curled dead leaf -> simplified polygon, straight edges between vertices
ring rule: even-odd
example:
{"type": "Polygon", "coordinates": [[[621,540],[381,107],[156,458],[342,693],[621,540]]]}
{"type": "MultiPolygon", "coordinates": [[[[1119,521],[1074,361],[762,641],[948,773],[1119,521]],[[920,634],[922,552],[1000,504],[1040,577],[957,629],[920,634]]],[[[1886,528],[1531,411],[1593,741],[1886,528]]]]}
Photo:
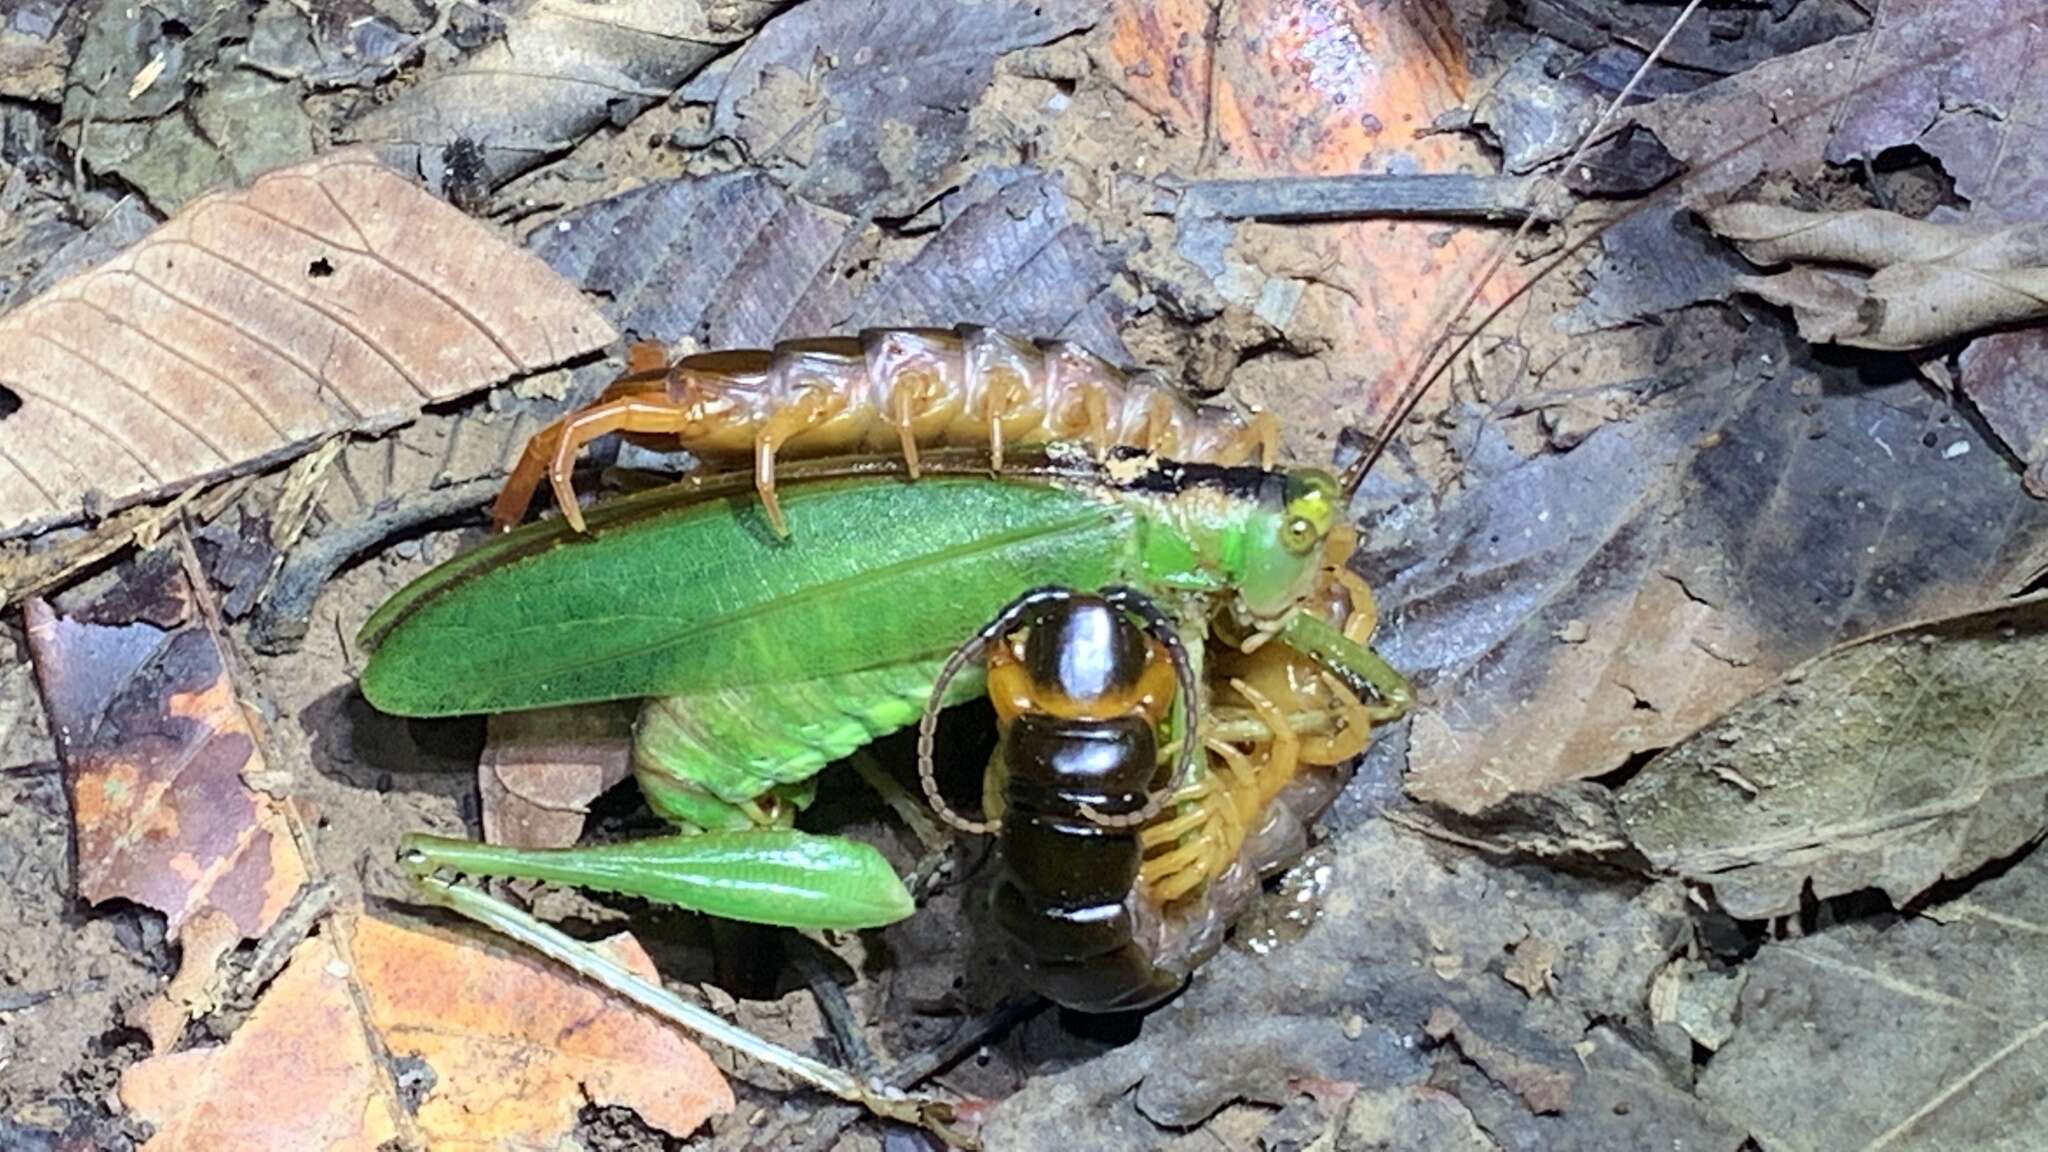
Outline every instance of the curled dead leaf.
{"type": "Polygon", "coordinates": [[[1741,202],[1702,213],[1711,230],[1734,242],[1745,257],[1762,266],[1815,261],[1874,270],[1868,277],[1801,268],[1777,277],[1737,277],[1736,287],[1793,309],[1802,335],[1810,340],[1893,352],[1921,348],[1982,330],[2034,321],[2048,314],[2048,226],[2037,222],[2002,227],[1934,223],[1875,209],[1819,213],[1763,204],[1741,202]]]}
{"type": "Polygon", "coordinates": [[[538,261],[364,156],[337,154],[263,176],[246,190],[205,195],[115,259],[61,282],[0,320],[0,386],[19,397],[20,407],[0,421],[0,536],[37,530],[280,460],[337,431],[385,429],[411,418],[419,408],[595,350],[613,339],[612,327],[578,294],[538,261]]]}
{"type": "Polygon", "coordinates": [[[778,0],[752,0],[732,5],[664,0],[543,0],[507,12],[500,35],[467,55],[455,69],[425,78],[388,103],[371,107],[352,125],[352,139],[379,144],[403,166],[426,172],[453,198],[466,203],[518,174],[564,152],[607,123],[625,123],[750,33],[780,6],[778,0]]]}

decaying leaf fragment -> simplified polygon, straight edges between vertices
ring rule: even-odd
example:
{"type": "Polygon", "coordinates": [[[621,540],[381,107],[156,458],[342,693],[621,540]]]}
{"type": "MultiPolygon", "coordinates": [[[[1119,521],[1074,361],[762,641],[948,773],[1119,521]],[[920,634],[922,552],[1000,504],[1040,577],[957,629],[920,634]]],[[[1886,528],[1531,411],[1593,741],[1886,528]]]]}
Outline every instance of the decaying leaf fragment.
{"type": "Polygon", "coordinates": [[[2014,852],[2041,832],[2048,808],[2048,705],[2039,688],[2048,673],[2048,599],[2036,598],[2006,607],[1898,629],[1847,645],[1804,664],[1647,765],[1616,797],[1624,823],[1636,844],[1657,866],[1712,889],[1719,902],[1737,918],[1763,918],[1793,913],[1806,884],[1822,899],[1875,886],[1900,907],[1932,885],[2014,852]]]}
{"type": "Polygon", "coordinates": [[[624,124],[754,30],[786,0],[740,0],[734,3],[708,3],[701,0],[539,0],[508,11],[497,36],[471,53],[453,70],[423,79],[389,103],[371,107],[351,128],[354,140],[377,143],[405,167],[416,166],[458,201],[480,194],[570,148],[607,123],[624,124]]]}
{"type": "Polygon", "coordinates": [[[1810,261],[1872,269],[1870,276],[1804,267],[1771,276],[1736,277],[1735,287],[1793,309],[1801,335],[1810,341],[1903,352],[1984,330],[2048,317],[2048,226],[2037,222],[2002,227],[1934,223],[1876,209],[1815,213],[1766,204],[1740,203],[1703,212],[1710,229],[1735,243],[1745,257],[1762,266],[1810,261]]]}
{"type": "Polygon", "coordinates": [[[156,1129],[145,1152],[173,1152],[225,1147],[321,1148],[337,1152],[372,1152],[398,1136],[404,1112],[378,1065],[348,987],[349,964],[337,952],[329,935],[304,941],[249,1020],[224,1045],[152,1057],[133,1066],[122,1075],[119,1092],[123,1107],[156,1129]]]}
{"type": "Polygon", "coordinates": [[[1701,1098],[1748,1129],[1761,1147],[1827,1152],[1903,1152],[1908,1149],[2035,1149],[2048,1129],[2048,1094],[2043,1094],[2043,1057],[2048,1031],[2048,858],[2037,849],[2006,872],[1977,884],[1964,897],[1897,922],[1874,920],[1846,924],[1807,938],[1766,945],[1747,964],[1737,1028],[1699,1077],[1701,1098]]]}
{"type": "Polygon", "coordinates": [[[598,705],[501,714],[488,717],[486,746],[477,768],[485,840],[529,849],[572,845],[581,834],[590,802],[624,780],[631,772],[633,705],[598,705]]]}
{"type": "Polygon", "coordinates": [[[193,591],[171,554],[157,551],[128,566],[119,584],[85,616],[60,617],[41,599],[25,606],[32,656],[69,782],[76,836],[79,895],[91,903],[127,898],[165,913],[172,939],[204,909],[229,916],[243,937],[257,938],[271,925],[307,878],[307,867],[293,840],[282,802],[246,783],[265,772],[265,760],[233,685],[218,640],[193,609],[193,591]]]}
{"type": "MultiPolygon", "coordinates": [[[[734,1105],[728,1085],[704,1053],[676,1031],[535,960],[480,947],[463,938],[357,916],[302,944],[248,1021],[223,1045],[152,1058],[129,1069],[119,1084],[122,1104],[157,1129],[147,1152],[233,1147],[378,1149],[410,1127],[428,1147],[554,1148],[569,1135],[585,1102],[630,1107],[650,1123],[681,1137],[734,1105]],[[397,1064],[420,1060],[430,1074],[416,1106],[408,1111],[379,1049],[397,1064]]],[[[620,935],[600,946],[649,975],[653,965],[632,938],[620,935]]]]}
{"type": "Polygon", "coordinates": [[[0,421],[0,537],[40,529],[280,460],[337,431],[378,431],[410,419],[419,408],[598,349],[614,338],[612,328],[577,292],[533,258],[363,155],[336,154],[263,176],[245,191],[208,194],[106,264],[61,282],[0,320],[0,387],[18,397],[21,407],[0,421]]]}

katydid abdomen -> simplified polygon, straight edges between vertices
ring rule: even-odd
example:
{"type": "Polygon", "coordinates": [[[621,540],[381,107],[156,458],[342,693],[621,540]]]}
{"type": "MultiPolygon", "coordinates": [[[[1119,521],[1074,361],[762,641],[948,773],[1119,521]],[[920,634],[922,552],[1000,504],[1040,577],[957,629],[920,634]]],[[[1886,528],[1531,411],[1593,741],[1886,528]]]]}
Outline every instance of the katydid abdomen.
{"type": "MultiPolygon", "coordinates": [[[[790,684],[723,687],[698,693],[652,698],[643,704],[635,727],[634,770],[638,782],[653,811],[675,824],[705,829],[745,828],[758,821],[744,806],[777,789],[803,789],[820,769],[878,738],[913,724],[924,707],[941,661],[919,661],[790,684]]],[[[979,675],[962,677],[948,691],[949,704],[971,699],[983,690],[979,675]]],[[[807,800],[807,790],[787,794],[801,807],[807,800]]]]}

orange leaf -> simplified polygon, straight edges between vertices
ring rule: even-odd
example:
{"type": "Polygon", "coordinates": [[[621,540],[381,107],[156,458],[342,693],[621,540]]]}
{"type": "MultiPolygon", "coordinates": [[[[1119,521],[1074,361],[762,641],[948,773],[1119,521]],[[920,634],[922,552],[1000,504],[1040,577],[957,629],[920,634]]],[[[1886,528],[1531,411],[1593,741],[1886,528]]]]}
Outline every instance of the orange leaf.
{"type": "MultiPolygon", "coordinates": [[[[355,916],[302,946],[246,1023],[224,1045],[145,1060],[123,1074],[119,1092],[124,1106],[158,1130],[145,1152],[230,1148],[375,1149],[411,1124],[428,1147],[555,1147],[568,1137],[585,1102],[629,1107],[650,1123],[681,1137],[734,1106],[729,1087],[704,1053],[674,1029],[537,960],[482,947],[455,935],[355,916]],[[434,1076],[409,1120],[371,1038],[386,1055],[423,1060],[434,1076]],[[335,941],[348,940],[352,964],[335,941]]],[[[643,975],[653,976],[652,964],[630,935],[600,945],[643,975]]]]}
{"type": "Polygon", "coordinates": [[[233,1148],[321,1149],[325,1152],[373,1152],[398,1135],[403,1111],[372,1050],[347,981],[348,966],[325,936],[302,943],[255,1011],[225,1045],[148,1058],[123,1072],[118,1090],[123,1105],[157,1130],[144,1147],[149,1152],[233,1148]]]}
{"type": "Polygon", "coordinates": [[[264,758],[230,680],[218,639],[189,612],[192,590],[171,556],[157,552],[124,568],[122,582],[84,617],[58,618],[47,603],[33,599],[25,606],[31,653],[70,783],[80,894],[93,904],[121,896],[164,912],[173,939],[194,916],[209,908],[225,913],[244,937],[260,937],[308,878],[280,801],[245,784],[265,771],[264,758]]]}
{"type": "Polygon", "coordinates": [[[205,195],[115,259],[64,281],[0,320],[0,386],[18,394],[21,407],[0,422],[0,536],[76,520],[91,496],[110,509],[281,459],[338,430],[381,430],[409,420],[420,408],[602,347],[615,336],[608,322],[545,265],[372,160],[343,152],[262,176],[249,189],[205,195]]]}
{"type": "MultiPolygon", "coordinates": [[[[536,958],[365,918],[354,935],[355,953],[375,1026],[394,1055],[419,1055],[435,1070],[438,1081],[419,1106],[419,1122],[430,1135],[503,1145],[552,1144],[572,1129],[584,1100],[629,1107],[650,1123],[680,1137],[735,1105],[728,1086],[707,1055],[679,1031],[536,958]]],[[[644,978],[658,979],[651,961],[631,935],[619,934],[599,945],[644,978]]]]}
{"type": "MultiPolygon", "coordinates": [[[[1108,53],[1121,69],[1118,85],[1179,135],[1206,140],[1216,170],[1183,174],[1195,179],[1338,175],[1365,172],[1480,169],[1485,159],[1476,149],[1450,136],[1420,136],[1438,116],[1463,102],[1468,78],[1462,45],[1447,7],[1439,3],[1371,5],[1299,0],[1247,0],[1221,6],[1226,26],[1215,28],[1212,0],[1119,0],[1108,53]]],[[[1337,410],[1339,420],[1370,425],[1486,260],[1486,238],[1436,223],[1364,221],[1274,228],[1246,247],[1268,274],[1335,287],[1315,306],[1330,310],[1305,325],[1330,345],[1326,353],[1301,364],[1314,378],[1302,390],[1320,407],[1302,427],[1329,426],[1327,379],[1357,381],[1358,393],[1337,410]]],[[[1506,269],[1476,306],[1481,310],[1503,297],[1511,286],[1506,269]]],[[[1291,398],[1285,394],[1242,397],[1279,408],[1291,398]]]]}

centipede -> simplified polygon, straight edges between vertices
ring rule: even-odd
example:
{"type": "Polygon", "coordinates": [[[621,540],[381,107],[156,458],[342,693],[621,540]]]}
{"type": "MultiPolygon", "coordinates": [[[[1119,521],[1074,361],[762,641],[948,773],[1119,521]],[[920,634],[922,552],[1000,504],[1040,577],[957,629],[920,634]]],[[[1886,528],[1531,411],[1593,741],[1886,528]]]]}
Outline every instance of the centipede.
{"type": "Polygon", "coordinates": [[[953,329],[879,328],[853,336],[795,339],[764,349],[719,350],[670,359],[662,345],[644,341],[629,348],[626,369],[592,404],[562,416],[531,437],[492,509],[493,526],[504,530],[523,519],[543,479],[549,482],[562,515],[580,532],[584,524],[571,477],[579,453],[594,440],[612,433],[655,447],[685,450],[714,467],[751,461],[764,511],[777,532],[786,531],[774,485],[777,460],[895,451],[915,478],[921,451],[939,447],[986,448],[993,471],[1002,471],[1005,448],[1079,441],[1101,455],[1123,446],[1170,458],[1229,465],[1255,461],[1269,468],[1277,455],[1278,425],[1272,414],[1195,403],[1151,371],[1120,368],[1070,341],[1027,339],[966,323],[953,329]]]}

